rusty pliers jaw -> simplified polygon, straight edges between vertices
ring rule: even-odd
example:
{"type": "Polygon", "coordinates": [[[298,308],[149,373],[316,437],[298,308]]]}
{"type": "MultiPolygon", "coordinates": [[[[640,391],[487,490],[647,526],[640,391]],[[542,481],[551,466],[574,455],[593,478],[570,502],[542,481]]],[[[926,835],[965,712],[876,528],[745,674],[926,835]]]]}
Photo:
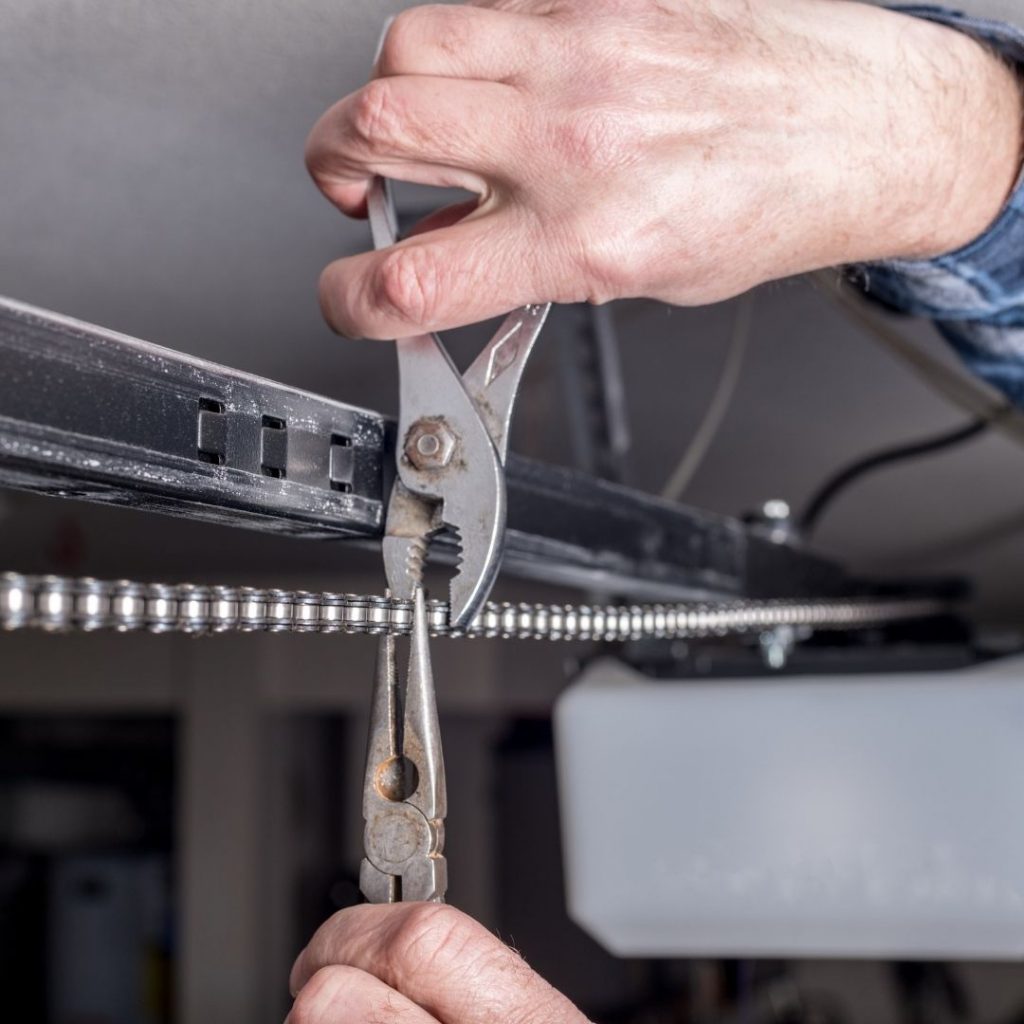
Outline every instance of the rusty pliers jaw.
{"type": "Polygon", "coordinates": [[[443,901],[447,886],[447,864],[443,855],[446,808],[446,785],[433,680],[430,666],[425,598],[421,587],[415,593],[409,667],[404,699],[399,685],[394,637],[386,634],[380,638],[371,715],[363,798],[365,856],[360,868],[360,887],[369,902],[393,902],[401,900],[443,901]]]}
{"type": "Polygon", "coordinates": [[[487,598],[500,562],[505,526],[506,497],[503,466],[486,426],[439,340],[433,334],[397,340],[400,396],[398,476],[387,510],[384,552],[387,581],[397,597],[407,599],[422,580],[423,561],[432,536],[443,526],[451,528],[458,538],[461,560],[450,586],[451,621],[455,627],[464,627],[487,598]]]}

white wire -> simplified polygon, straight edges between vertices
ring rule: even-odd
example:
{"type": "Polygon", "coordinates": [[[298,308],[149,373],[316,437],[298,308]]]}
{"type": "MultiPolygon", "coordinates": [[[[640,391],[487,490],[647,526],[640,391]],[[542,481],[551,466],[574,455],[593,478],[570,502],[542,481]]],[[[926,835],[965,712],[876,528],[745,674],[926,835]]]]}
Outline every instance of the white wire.
{"type": "Polygon", "coordinates": [[[809,275],[819,288],[846,317],[860,327],[949,402],[974,417],[989,420],[992,427],[1019,445],[1024,445],[1024,412],[998,391],[980,380],[958,372],[892,327],[868,301],[838,277],[834,271],[820,271],[809,275]]]}
{"type": "Polygon", "coordinates": [[[748,292],[738,302],[733,320],[730,342],[714,392],[702,420],[688,445],[662,489],[662,496],[674,500],[680,500],[707,454],[719,430],[730,405],[741,374],[750,335],[754,302],[754,292],[748,292]]]}
{"type": "MultiPolygon", "coordinates": [[[[989,420],[993,428],[1019,445],[1024,445],[1024,412],[993,388],[980,381],[958,372],[892,327],[868,302],[851,288],[833,271],[820,271],[809,276],[840,311],[902,362],[946,400],[973,416],[989,420]]],[[[740,376],[751,328],[753,294],[749,293],[741,299],[736,311],[729,348],[713,395],[700,425],[663,488],[662,495],[673,500],[681,498],[710,448],[728,409],[740,376]]]]}

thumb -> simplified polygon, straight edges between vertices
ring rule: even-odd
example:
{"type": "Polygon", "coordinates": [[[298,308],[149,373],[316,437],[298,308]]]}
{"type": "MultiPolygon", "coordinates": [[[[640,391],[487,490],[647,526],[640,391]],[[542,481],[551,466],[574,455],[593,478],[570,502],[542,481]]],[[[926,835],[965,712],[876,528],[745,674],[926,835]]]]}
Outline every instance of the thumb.
{"type": "Polygon", "coordinates": [[[506,210],[474,214],[454,224],[408,238],[391,247],[334,261],[324,271],[320,280],[320,301],[326,320],[338,332],[348,336],[392,339],[455,327],[484,320],[525,304],[547,301],[557,296],[542,293],[551,288],[552,274],[544,274],[523,219],[506,210]]]}

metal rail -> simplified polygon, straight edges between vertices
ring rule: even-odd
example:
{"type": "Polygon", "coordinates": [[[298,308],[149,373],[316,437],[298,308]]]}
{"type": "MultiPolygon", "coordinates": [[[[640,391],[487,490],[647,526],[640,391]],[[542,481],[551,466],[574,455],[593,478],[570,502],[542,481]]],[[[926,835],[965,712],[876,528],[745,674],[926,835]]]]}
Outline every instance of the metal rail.
{"type": "MultiPolygon", "coordinates": [[[[236,371],[13,301],[0,299],[0,485],[307,537],[374,540],[380,537],[393,460],[394,426],[381,415],[236,371]]],[[[831,562],[728,517],[696,511],[573,471],[512,457],[508,465],[509,529],[503,571],[512,575],[574,585],[635,600],[672,600],[715,597],[840,597],[869,592],[831,562]]]]}

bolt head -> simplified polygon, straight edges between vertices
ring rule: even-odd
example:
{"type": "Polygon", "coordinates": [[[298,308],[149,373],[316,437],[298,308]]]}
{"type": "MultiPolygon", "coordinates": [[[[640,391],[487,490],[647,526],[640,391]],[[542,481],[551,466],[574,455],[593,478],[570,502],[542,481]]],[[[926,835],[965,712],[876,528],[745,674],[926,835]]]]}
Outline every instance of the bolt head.
{"type": "Polygon", "coordinates": [[[432,418],[417,421],[409,430],[404,447],[405,456],[415,468],[422,470],[441,469],[448,465],[454,456],[457,440],[455,436],[442,418],[432,418]]]}
{"type": "Polygon", "coordinates": [[[417,453],[422,456],[428,458],[437,456],[441,450],[441,442],[436,434],[428,433],[424,433],[418,437],[416,447],[417,453]]]}
{"type": "Polygon", "coordinates": [[[789,520],[791,515],[791,510],[789,505],[785,500],[779,499],[772,499],[765,502],[762,507],[762,513],[765,519],[776,522],[784,522],[789,520]]]}

